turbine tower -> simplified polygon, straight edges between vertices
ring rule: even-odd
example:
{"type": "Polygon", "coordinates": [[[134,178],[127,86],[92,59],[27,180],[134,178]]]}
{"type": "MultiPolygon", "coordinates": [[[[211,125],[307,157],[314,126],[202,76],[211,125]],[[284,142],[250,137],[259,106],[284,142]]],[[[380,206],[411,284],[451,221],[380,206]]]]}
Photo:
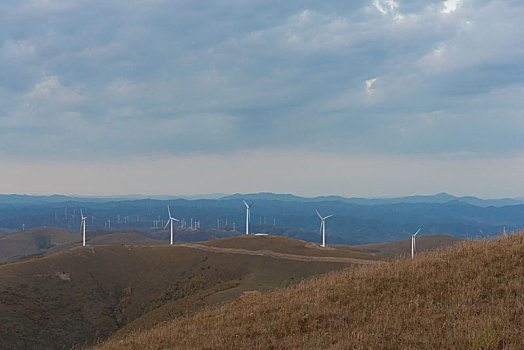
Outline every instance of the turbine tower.
{"type": "Polygon", "coordinates": [[[170,229],[171,233],[170,240],[170,244],[173,245],[173,221],[175,221],[179,222],[180,220],[173,218],[170,212],[170,209],[168,204],[168,211],[169,217],[168,221],[165,226],[164,229],[165,230],[170,223],[170,229]]]}
{"type": "Polygon", "coordinates": [[[87,216],[85,216],[84,217],[83,212],[81,208],[81,226],[83,233],[83,246],[85,246],[85,240],[86,222],[87,216]]]}
{"type": "Polygon", "coordinates": [[[325,247],[325,220],[333,216],[333,214],[331,215],[325,216],[327,217],[322,217],[316,209],[315,211],[321,220],[321,225],[320,229],[322,232],[322,247],[325,247]]]}
{"type": "Polygon", "coordinates": [[[243,201],[246,207],[246,235],[249,234],[249,230],[250,214],[250,209],[254,202],[248,205],[246,201],[244,199],[243,201]]]}
{"type": "Polygon", "coordinates": [[[415,247],[415,239],[416,235],[420,232],[421,228],[419,228],[416,232],[416,233],[411,236],[411,254],[412,260],[414,257],[416,245],[415,247]]]}

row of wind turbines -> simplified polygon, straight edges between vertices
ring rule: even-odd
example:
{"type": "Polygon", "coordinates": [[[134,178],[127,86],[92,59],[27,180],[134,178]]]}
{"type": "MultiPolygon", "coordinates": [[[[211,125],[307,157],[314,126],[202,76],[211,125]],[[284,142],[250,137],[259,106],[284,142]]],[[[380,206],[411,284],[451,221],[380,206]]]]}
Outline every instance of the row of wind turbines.
{"type": "MultiPolygon", "coordinates": [[[[317,210],[315,210],[316,214],[317,214],[321,221],[320,230],[322,234],[322,242],[321,247],[326,247],[326,220],[334,216],[333,214],[329,215],[323,217],[317,210]]],[[[170,224],[170,244],[173,245],[173,222],[180,222],[180,220],[173,217],[171,213],[169,205],[167,206],[168,212],[168,221],[164,227],[164,231],[170,224]]],[[[246,207],[246,235],[250,234],[249,233],[250,213],[251,208],[254,203],[254,201],[249,204],[244,200],[243,201],[246,207]]],[[[87,245],[86,244],[86,222],[87,216],[84,216],[81,208],[81,225],[83,237],[83,246],[87,245]]],[[[421,231],[420,227],[415,233],[411,235],[411,256],[413,260],[416,248],[416,238],[417,234],[421,231]]]]}

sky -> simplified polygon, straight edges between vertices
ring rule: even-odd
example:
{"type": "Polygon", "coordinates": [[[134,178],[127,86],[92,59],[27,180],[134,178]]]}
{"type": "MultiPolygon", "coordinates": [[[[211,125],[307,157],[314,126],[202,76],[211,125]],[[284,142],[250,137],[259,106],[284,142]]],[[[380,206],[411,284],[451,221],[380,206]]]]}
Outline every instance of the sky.
{"type": "Polygon", "coordinates": [[[153,0],[97,1],[8,0],[0,2],[0,193],[103,195],[130,194],[164,194],[177,195],[271,191],[309,196],[332,195],[368,197],[442,193],[485,197],[524,197],[524,75],[524,7],[523,1],[449,0],[274,1],[270,0],[174,1],[153,0]]]}

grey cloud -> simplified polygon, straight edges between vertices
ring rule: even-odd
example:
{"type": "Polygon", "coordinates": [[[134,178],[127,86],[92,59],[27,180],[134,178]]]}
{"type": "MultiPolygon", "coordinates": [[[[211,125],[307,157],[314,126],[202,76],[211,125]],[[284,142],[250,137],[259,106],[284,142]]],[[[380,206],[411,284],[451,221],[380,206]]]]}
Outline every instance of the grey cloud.
{"type": "Polygon", "coordinates": [[[462,0],[454,13],[442,14],[443,1],[396,1],[398,6],[383,13],[370,1],[277,2],[275,1],[177,1],[76,1],[60,5],[46,1],[4,2],[0,7],[0,154],[27,157],[42,155],[52,158],[126,157],[151,154],[227,153],[244,149],[297,149],[351,153],[515,153],[524,152],[524,142],[517,137],[522,126],[523,56],[524,7],[516,2],[462,0]],[[364,81],[376,78],[368,90],[364,81]]]}

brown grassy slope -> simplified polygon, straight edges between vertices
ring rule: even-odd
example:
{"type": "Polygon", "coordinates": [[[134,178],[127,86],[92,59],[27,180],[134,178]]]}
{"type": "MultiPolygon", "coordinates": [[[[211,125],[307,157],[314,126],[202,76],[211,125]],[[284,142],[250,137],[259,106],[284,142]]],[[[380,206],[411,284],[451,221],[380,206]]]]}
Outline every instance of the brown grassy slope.
{"type": "MultiPolygon", "coordinates": [[[[144,246],[165,245],[170,243],[168,242],[154,239],[146,237],[134,232],[123,232],[109,233],[99,230],[87,230],[86,235],[86,246],[105,245],[125,245],[144,246]]],[[[82,241],[74,241],[74,242],[59,244],[43,251],[42,250],[42,255],[48,255],[75,248],[82,245],[82,241]]]]}
{"type": "Polygon", "coordinates": [[[55,254],[0,266],[0,349],[38,348],[59,348],[92,341],[97,337],[104,338],[131,322],[138,328],[146,328],[194,309],[235,299],[245,290],[267,290],[288,286],[308,277],[343,268],[349,265],[339,263],[311,262],[277,259],[264,256],[252,256],[209,252],[177,246],[130,246],[115,245],[80,247],[55,254]]]}
{"type": "Polygon", "coordinates": [[[48,249],[54,246],[81,241],[81,235],[61,228],[34,228],[0,236],[0,262],[6,262],[15,261],[28,256],[42,254],[48,249]]]}
{"type": "Polygon", "coordinates": [[[166,245],[170,242],[148,238],[141,235],[137,233],[113,233],[95,237],[88,241],[88,245],[119,245],[145,245],[149,246],[158,245],[166,245]]]}
{"type": "MultiPolygon", "coordinates": [[[[391,256],[411,255],[411,238],[408,239],[385,243],[377,243],[351,246],[351,248],[367,252],[371,252],[391,256]]],[[[464,239],[458,238],[449,235],[436,234],[432,235],[421,235],[416,237],[416,252],[422,252],[429,251],[435,249],[453,245],[464,241],[464,239]]]]}
{"type": "Polygon", "coordinates": [[[205,242],[198,242],[198,244],[221,248],[231,248],[258,251],[268,250],[280,253],[321,257],[342,257],[371,260],[384,260],[384,256],[377,254],[354,249],[350,246],[340,245],[334,245],[323,248],[318,244],[291,238],[271,235],[258,236],[256,235],[244,235],[239,236],[214,240],[205,242]]]}
{"type": "Polygon", "coordinates": [[[176,319],[172,322],[149,331],[137,332],[122,340],[110,340],[99,349],[328,349],[369,348],[374,349],[412,349],[491,348],[524,349],[524,232],[508,236],[487,241],[467,242],[439,251],[419,255],[414,260],[403,258],[384,263],[337,272],[301,283],[297,286],[201,313],[193,317],[176,319]]]}
{"type": "Polygon", "coordinates": [[[5,234],[7,234],[15,232],[15,230],[5,228],[1,228],[0,226],[0,235],[5,234]]]}

